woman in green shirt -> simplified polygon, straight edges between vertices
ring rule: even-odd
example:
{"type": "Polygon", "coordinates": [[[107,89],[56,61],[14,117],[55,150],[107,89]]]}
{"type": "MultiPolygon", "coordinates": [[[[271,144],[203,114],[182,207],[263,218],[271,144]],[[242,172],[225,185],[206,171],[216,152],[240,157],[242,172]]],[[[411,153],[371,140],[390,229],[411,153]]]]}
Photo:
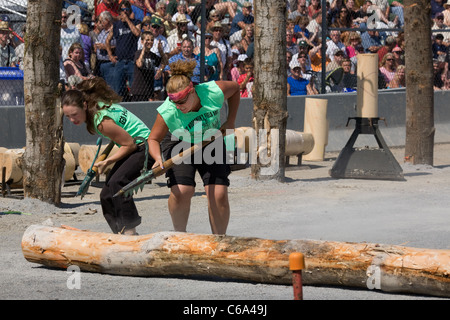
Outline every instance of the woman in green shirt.
{"type": "MultiPolygon", "coordinates": [[[[182,151],[177,146],[181,140],[186,140],[189,145],[209,139],[218,130],[234,129],[235,120],[240,101],[239,86],[235,81],[212,81],[193,86],[191,79],[196,63],[195,61],[176,61],[170,65],[171,75],[166,87],[168,97],[162,105],[157,109],[158,113],[156,120],[148,140],[150,153],[158,165],[163,166],[161,150],[167,160],[182,151]],[[228,116],[226,121],[221,125],[220,110],[226,99],[228,103],[228,116]]],[[[205,147],[199,160],[198,153],[194,155],[189,163],[184,162],[173,167],[167,173],[168,185],[171,189],[168,205],[175,231],[185,232],[190,210],[191,199],[195,191],[195,173],[198,171],[202,178],[208,201],[208,210],[212,234],[225,234],[228,226],[230,211],[228,199],[228,192],[230,167],[225,160],[225,147],[223,139],[216,140],[214,149],[215,155],[222,153],[222,157],[214,158],[214,162],[208,161],[205,147]]]]}
{"type": "MultiPolygon", "coordinates": [[[[64,114],[73,124],[78,125],[85,123],[89,134],[99,134],[111,140],[119,147],[117,152],[104,160],[95,164],[100,175],[110,163],[114,165],[107,177],[100,195],[100,199],[104,216],[113,232],[129,235],[136,235],[136,228],[141,222],[141,218],[138,213],[132,197],[112,197],[116,192],[139,176],[144,164],[146,154],[144,143],[151,131],[142,121],[129,111],[118,104],[122,99],[107,84],[102,78],[94,78],[81,82],[78,86],[78,90],[69,90],[63,95],[62,106],[64,114]]],[[[149,168],[154,164],[153,159],[149,158],[148,163],[149,168]]]]}

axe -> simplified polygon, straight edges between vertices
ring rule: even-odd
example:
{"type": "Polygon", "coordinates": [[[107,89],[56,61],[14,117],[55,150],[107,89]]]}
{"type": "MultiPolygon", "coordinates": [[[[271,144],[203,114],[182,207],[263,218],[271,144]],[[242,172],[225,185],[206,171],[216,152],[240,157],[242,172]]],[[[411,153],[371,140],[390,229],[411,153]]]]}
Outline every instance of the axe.
{"type": "MultiPolygon", "coordinates": [[[[218,133],[217,135],[212,136],[210,140],[195,144],[188,149],[183,151],[171,158],[163,162],[163,169],[159,165],[147,171],[146,165],[141,171],[141,175],[118,191],[113,197],[116,197],[122,195],[126,197],[131,196],[139,190],[143,190],[145,184],[150,181],[159,176],[167,172],[171,168],[176,165],[180,163],[207,145],[213,142],[218,137],[218,133]]],[[[218,132],[224,133],[224,129],[220,131],[216,131],[218,132]]]]}
{"type": "Polygon", "coordinates": [[[98,148],[97,151],[90,168],[87,172],[87,173],[76,195],[76,196],[80,196],[81,194],[81,198],[82,200],[84,196],[89,188],[91,182],[94,178],[98,172],[98,168],[93,164],[98,161],[102,161],[106,159],[115,145],[113,141],[110,142],[100,156],[99,156],[97,160],[97,157],[101,147],[101,138],[98,138],[97,143],[98,148]]]}

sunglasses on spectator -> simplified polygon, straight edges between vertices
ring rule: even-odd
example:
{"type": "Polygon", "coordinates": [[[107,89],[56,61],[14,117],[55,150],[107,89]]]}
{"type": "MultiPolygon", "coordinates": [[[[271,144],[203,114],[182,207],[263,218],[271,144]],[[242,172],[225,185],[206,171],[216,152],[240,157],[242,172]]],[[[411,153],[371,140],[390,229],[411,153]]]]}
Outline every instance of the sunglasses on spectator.
{"type": "Polygon", "coordinates": [[[159,29],[160,27],[161,26],[155,24],[150,26],[155,29],[159,29]]]}
{"type": "Polygon", "coordinates": [[[304,55],[300,55],[302,56],[298,56],[298,58],[306,58],[306,56],[304,55]]]}
{"type": "Polygon", "coordinates": [[[386,61],[394,61],[394,59],[390,58],[391,59],[386,59],[386,61]]]}

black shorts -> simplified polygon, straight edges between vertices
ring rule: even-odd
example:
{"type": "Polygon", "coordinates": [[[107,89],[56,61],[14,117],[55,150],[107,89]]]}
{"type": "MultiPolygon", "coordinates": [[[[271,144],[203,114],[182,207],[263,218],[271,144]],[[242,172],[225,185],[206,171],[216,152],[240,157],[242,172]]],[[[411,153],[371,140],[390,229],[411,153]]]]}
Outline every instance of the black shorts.
{"type": "MultiPolygon", "coordinates": [[[[182,163],[175,165],[166,172],[167,184],[169,188],[175,185],[183,185],[196,186],[195,177],[196,170],[198,171],[203,181],[204,186],[209,185],[222,185],[229,186],[230,184],[228,177],[231,171],[229,164],[226,163],[226,149],[223,139],[216,139],[214,142],[200,150],[182,163]],[[219,152],[216,159],[216,153],[218,148],[220,148],[219,152]]],[[[165,161],[176,155],[181,151],[193,145],[180,141],[172,141],[170,132],[161,143],[162,151],[165,161]]]]}

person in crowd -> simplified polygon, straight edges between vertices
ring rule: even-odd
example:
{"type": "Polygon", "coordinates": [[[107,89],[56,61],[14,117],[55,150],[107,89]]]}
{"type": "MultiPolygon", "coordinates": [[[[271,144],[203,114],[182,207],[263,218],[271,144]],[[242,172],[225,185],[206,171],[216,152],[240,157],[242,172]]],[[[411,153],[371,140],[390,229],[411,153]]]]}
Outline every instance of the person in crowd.
{"type": "Polygon", "coordinates": [[[173,56],[181,52],[181,44],[183,39],[187,38],[193,41],[195,40],[193,35],[188,29],[188,24],[189,22],[185,15],[180,14],[177,18],[176,25],[176,32],[170,35],[167,39],[169,46],[169,57],[173,56]]]}
{"type": "Polygon", "coordinates": [[[286,51],[286,62],[287,76],[290,76],[291,75],[290,64],[290,63],[292,60],[293,55],[292,52],[288,51],[286,51]]]}
{"type": "Polygon", "coordinates": [[[434,19],[434,23],[432,27],[432,30],[440,30],[438,31],[443,37],[443,41],[446,46],[450,46],[450,27],[444,24],[444,17],[443,13],[438,13],[434,19]],[[446,31],[441,31],[444,30],[446,31]]]}
{"type": "Polygon", "coordinates": [[[15,49],[11,46],[9,42],[10,38],[10,32],[9,25],[7,21],[0,21],[0,67],[16,67],[19,61],[19,57],[17,57],[15,53],[15,49]]]}
{"type": "MultiPolygon", "coordinates": [[[[220,50],[216,47],[211,45],[212,40],[213,38],[212,34],[207,32],[205,35],[205,61],[208,68],[208,75],[206,78],[207,81],[216,81],[224,78],[223,69],[220,50]]],[[[197,46],[194,50],[194,55],[200,56],[201,47],[197,46]]]]}
{"type": "MultiPolygon", "coordinates": [[[[154,36],[154,43],[151,49],[152,52],[167,61],[170,57],[169,52],[170,54],[170,48],[167,40],[162,34],[164,29],[162,26],[162,21],[157,17],[152,17],[150,30],[154,36]]],[[[163,69],[161,78],[156,77],[154,81],[154,95],[153,100],[163,100],[163,88],[165,81],[165,74],[163,69]]],[[[157,74],[158,70],[155,71],[157,74]]]]}
{"type": "Polygon", "coordinates": [[[298,45],[297,44],[294,40],[294,36],[292,31],[288,30],[286,32],[286,51],[291,53],[291,56],[298,53],[299,51],[298,45]]]}
{"type": "MultiPolygon", "coordinates": [[[[202,5],[201,1],[196,3],[190,15],[195,26],[196,24],[197,26],[198,21],[201,17],[202,5]]],[[[206,0],[205,10],[206,12],[206,21],[210,21],[210,15],[213,10],[214,10],[218,11],[215,9],[216,0],[206,0]]]]}
{"type": "Polygon", "coordinates": [[[80,23],[77,27],[79,30],[81,39],[81,43],[83,47],[84,53],[84,62],[91,70],[96,66],[91,66],[91,59],[93,59],[92,55],[95,54],[95,50],[94,50],[92,38],[89,35],[89,28],[87,24],[85,23],[80,23]]]}
{"type": "Polygon", "coordinates": [[[320,48],[317,48],[309,45],[307,41],[303,40],[301,40],[298,44],[299,51],[298,53],[293,55],[291,59],[298,60],[298,58],[301,54],[305,54],[306,56],[306,63],[309,68],[311,68],[311,60],[310,49],[313,48],[315,49],[313,50],[320,50],[320,48]]]}
{"type": "Polygon", "coordinates": [[[388,87],[389,88],[402,88],[406,87],[405,67],[404,65],[398,65],[394,76],[392,80],[389,82],[388,87]]]}
{"type": "Polygon", "coordinates": [[[247,24],[243,30],[242,34],[242,38],[240,42],[245,52],[246,52],[250,44],[253,43],[254,39],[254,25],[252,24],[247,24]]]}
{"type": "MultiPolygon", "coordinates": [[[[145,32],[151,32],[151,19],[153,19],[149,16],[145,16],[141,22],[141,35],[145,32]]],[[[138,41],[138,45],[137,49],[139,50],[143,49],[143,43],[142,41],[138,41]]]]}
{"type": "Polygon", "coordinates": [[[385,41],[383,46],[377,51],[377,53],[379,57],[379,62],[380,64],[384,56],[385,55],[393,50],[397,43],[396,42],[395,38],[392,36],[388,36],[385,41]]]}
{"type": "MultiPolygon", "coordinates": [[[[106,41],[110,33],[112,33],[112,27],[114,19],[109,11],[102,11],[98,17],[99,23],[99,27],[101,30],[94,45],[96,51],[97,61],[96,65],[98,74],[93,74],[104,78],[108,85],[113,86],[114,66],[109,57],[106,45],[106,41]]],[[[112,37],[110,44],[111,52],[115,52],[116,44],[116,40],[112,37]]]]}
{"type": "Polygon", "coordinates": [[[237,13],[237,3],[233,1],[224,0],[215,1],[218,2],[214,4],[214,10],[216,10],[218,14],[222,17],[228,14],[231,20],[233,20],[237,13]]]}
{"type": "Polygon", "coordinates": [[[221,17],[217,11],[215,9],[211,11],[209,16],[209,20],[207,20],[206,26],[206,30],[211,30],[216,23],[221,23],[221,17]]]}
{"type": "Polygon", "coordinates": [[[253,97],[252,93],[254,78],[254,70],[253,72],[254,67],[253,60],[249,58],[247,58],[244,62],[244,71],[245,73],[240,76],[237,82],[238,82],[240,90],[240,96],[243,98],[253,97]]]}
{"type": "Polygon", "coordinates": [[[183,14],[185,18],[188,22],[187,26],[189,31],[194,34],[196,28],[189,14],[187,14],[187,10],[188,10],[187,6],[187,2],[184,0],[180,0],[177,6],[177,12],[173,15],[172,16],[172,23],[176,25],[178,16],[183,14]]]}
{"type": "Polygon", "coordinates": [[[329,58],[333,61],[334,59],[334,53],[338,50],[346,51],[345,50],[345,45],[341,40],[341,32],[338,30],[333,30],[331,31],[330,32],[330,38],[331,39],[326,42],[327,48],[326,52],[329,58]]]}
{"type": "Polygon", "coordinates": [[[431,8],[431,18],[435,18],[437,14],[442,13],[445,9],[443,5],[443,0],[430,0],[431,8]]]}
{"type": "Polygon", "coordinates": [[[291,12],[288,16],[288,19],[293,20],[295,21],[299,16],[303,16],[307,17],[307,9],[306,0],[297,0],[297,5],[296,10],[292,11],[291,12]]]}
{"type": "Polygon", "coordinates": [[[358,50],[361,45],[362,40],[358,32],[354,31],[351,31],[348,36],[345,45],[346,45],[345,52],[348,58],[352,58],[356,56],[359,52],[358,50]]]}
{"type": "Polygon", "coordinates": [[[309,23],[309,20],[307,16],[298,16],[295,22],[293,33],[294,39],[295,37],[296,42],[303,40],[306,41],[310,41],[314,38],[314,34],[309,31],[307,27],[309,23]]]}
{"type": "Polygon", "coordinates": [[[353,25],[353,21],[351,18],[350,11],[344,6],[342,6],[339,10],[339,14],[333,22],[331,26],[331,27],[336,28],[351,28],[353,25]]]}
{"type": "Polygon", "coordinates": [[[299,64],[301,72],[301,77],[307,80],[311,81],[312,75],[312,69],[310,64],[308,64],[308,57],[307,53],[302,53],[297,56],[297,60],[299,64]]]}
{"type": "Polygon", "coordinates": [[[387,53],[383,58],[381,62],[380,67],[379,69],[383,76],[384,76],[384,80],[387,86],[392,80],[395,74],[396,70],[396,64],[395,58],[393,53],[387,53]]]}
{"type": "Polygon", "coordinates": [[[103,1],[99,2],[95,9],[95,17],[99,17],[102,12],[107,11],[115,18],[118,18],[119,14],[119,1],[115,0],[101,0],[103,1]]]}
{"type": "MultiPolygon", "coordinates": [[[[157,109],[158,113],[150,135],[148,141],[150,153],[158,165],[163,166],[163,159],[169,159],[180,151],[179,145],[180,129],[183,133],[184,145],[201,142],[208,139],[219,129],[225,130],[234,128],[235,121],[240,100],[238,83],[231,81],[209,81],[196,86],[190,81],[196,64],[194,61],[178,61],[170,65],[172,75],[167,84],[168,99],[157,109]],[[219,115],[224,101],[228,101],[228,116],[222,126],[219,115]]],[[[209,219],[212,233],[217,234],[226,234],[230,213],[228,194],[230,168],[223,156],[214,161],[206,163],[203,156],[200,164],[194,159],[189,163],[184,162],[169,169],[166,175],[168,179],[168,186],[171,190],[168,203],[170,213],[175,231],[186,232],[190,210],[191,200],[195,192],[195,174],[197,170],[203,181],[208,202],[209,219]]],[[[214,139],[216,154],[221,148],[225,156],[225,139],[214,139]]]]}
{"type": "Polygon", "coordinates": [[[405,60],[404,53],[403,49],[397,45],[392,49],[392,52],[394,55],[396,61],[396,65],[398,66],[403,65],[405,64],[405,60]]]}
{"type": "Polygon", "coordinates": [[[130,0],[132,10],[134,14],[134,18],[138,20],[143,21],[144,17],[149,16],[149,17],[156,12],[156,0],[130,0]]]}
{"type": "Polygon", "coordinates": [[[308,29],[310,33],[313,33],[313,36],[310,36],[309,41],[314,41],[318,38],[317,37],[321,35],[322,31],[322,26],[321,28],[322,22],[322,15],[321,11],[313,15],[313,18],[311,19],[306,27],[306,29],[308,29]]]}
{"type": "Polygon", "coordinates": [[[240,30],[244,29],[246,24],[253,24],[254,22],[254,17],[252,14],[252,4],[247,1],[243,3],[242,12],[237,13],[232,21],[230,30],[229,35],[230,36],[231,36],[236,32],[240,30]]]}
{"type": "MultiPolygon", "coordinates": [[[[211,31],[213,38],[211,45],[216,47],[220,49],[221,54],[221,58],[223,69],[223,74],[224,76],[228,75],[229,71],[232,67],[232,61],[233,63],[232,56],[233,54],[231,48],[229,40],[226,39],[223,34],[223,27],[220,23],[216,23],[213,27],[211,31]]],[[[226,79],[221,79],[224,80],[226,79]]]]}
{"type": "Polygon", "coordinates": [[[248,58],[246,54],[240,54],[234,62],[234,66],[231,70],[230,72],[231,74],[231,81],[239,82],[238,81],[238,80],[241,75],[245,73],[244,65],[244,61],[248,58]]]}
{"type": "Polygon", "coordinates": [[[287,96],[309,95],[313,95],[318,93],[310,81],[305,79],[301,75],[301,68],[299,62],[293,59],[290,64],[291,74],[287,79],[287,96]]]}
{"type": "Polygon", "coordinates": [[[165,1],[160,1],[156,3],[156,11],[153,15],[152,13],[152,18],[158,18],[160,21],[163,29],[161,34],[165,37],[168,38],[170,34],[171,31],[175,28],[175,24],[172,22],[172,18],[170,14],[166,12],[167,6],[165,1]]]}
{"type": "Polygon", "coordinates": [[[440,33],[435,36],[433,41],[432,43],[432,47],[433,59],[436,59],[442,62],[444,61],[447,54],[448,49],[446,45],[444,43],[444,36],[440,33]]]}
{"type": "Polygon", "coordinates": [[[68,26],[67,22],[69,17],[68,13],[66,9],[62,9],[61,24],[60,40],[60,44],[62,48],[62,59],[64,60],[68,58],[68,51],[71,45],[76,42],[81,44],[81,35],[78,29],[74,26],[68,26]]]}
{"type": "Polygon", "coordinates": [[[352,61],[348,58],[344,58],[342,62],[342,66],[344,73],[341,83],[342,87],[343,87],[343,91],[348,92],[352,92],[356,90],[357,86],[357,77],[354,71],[353,70],[353,65],[352,61]]]}
{"type": "MultiPolygon", "coordinates": [[[[193,51],[194,49],[193,41],[189,38],[185,38],[181,44],[181,52],[178,54],[171,57],[168,62],[164,70],[169,73],[170,76],[172,76],[172,72],[170,68],[171,64],[179,60],[186,61],[195,61],[196,63],[191,80],[195,85],[200,83],[200,69],[201,68],[200,64],[200,60],[199,56],[195,55],[193,51]]],[[[205,75],[207,75],[206,73],[205,71],[205,75]]]]}
{"type": "Polygon", "coordinates": [[[67,78],[72,75],[77,75],[80,79],[85,80],[92,78],[93,76],[89,68],[84,61],[84,53],[83,46],[79,43],[73,43],[69,49],[68,54],[68,58],[63,62],[67,78]]]}
{"type": "Polygon", "coordinates": [[[447,2],[443,4],[445,10],[443,11],[442,11],[444,18],[444,19],[443,23],[448,27],[450,27],[450,0],[447,0],[447,2]]]}
{"type": "Polygon", "coordinates": [[[343,8],[347,9],[348,17],[350,20],[351,22],[352,20],[352,18],[349,10],[346,8],[344,0],[332,0],[330,6],[329,13],[331,24],[335,23],[340,17],[341,15],[341,9],[343,8]]]}
{"type": "Polygon", "coordinates": [[[161,62],[161,57],[150,51],[154,42],[154,35],[149,31],[144,31],[141,35],[141,41],[143,45],[143,48],[137,51],[135,55],[135,66],[133,75],[134,79],[130,91],[133,101],[149,101],[153,100],[154,90],[154,80],[162,78],[164,66],[161,62]]]}
{"type": "Polygon", "coordinates": [[[126,100],[128,99],[127,81],[129,86],[132,86],[134,67],[134,61],[135,53],[137,50],[137,43],[139,39],[141,30],[141,21],[130,18],[132,11],[130,1],[125,0],[120,3],[120,12],[119,19],[113,23],[113,30],[109,34],[106,40],[106,47],[110,61],[115,65],[114,72],[113,83],[112,88],[121,96],[126,100]],[[112,53],[111,42],[113,38],[116,40],[116,45],[115,54],[112,53]]]}
{"type": "Polygon", "coordinates": [[[339,49],[338,49],[334,52],[333,56],[333,60],[328,64],[327,63],[326,70],[327,72],[332,71],[340,67],[342,67],[342,64],[345,58],[347,58],[343,50],[339,49]]]}
{"type": "Polygon", "coordinates": [[[438,59],[433,59],[433,82],[434,90],[440,90],[444,88],[445,88],[445,77],[444,72],[443,63],[437,60],[438,59]]]}
{"type": "Polygon", "coordinates": [[[368,29],[368,30],[364,32],[361,34],[362,44],[366,53],[376,53],[381,49],[383,45],[382,46],[381,38],[378,31],[376,30],[368,29]]]}
{"type": "Polygon", "coordinates": [[[404,11],[403,0],[389,0],[390,9],[391,13],[397,16],[398,17],[399,27],[402,28],[404,27],[404,22],[405,24],[404,17],[404,11]]]}
{"type": "MultiPolygon", "coordinates": [[[[120,189],[139,176],[143,167],[146,156],[146,149],[141,140],[149,138],[150,130],[140,119],[119,104],[122,99],[107,84],[102,78],[96,77],[84,81],[77,86],[79,90],[67,90],[62,97],[62,109],[65,116],[75,125],[85,124],[89,134],[98,134],[113,141],[119,147],[118,151],[102,161],[98,161],[96,165],[100,174],[104,172],[107,166],[114,165],[107,177],[103,188],[100,194],[100,201],[104,217],[114,234],[137,235],[136,227],[142,222],[132,197],[113,197],[120,189]]],[[[149,170],[155,161],[150,156],[147,164],[149,170]]]]}
{"type": "MultiPolygon", "coordinates": [[[[23,62],[24,56],[25,42],[21,42],[18,46],[15,47],[15,54],[17,57],[17,61],[16,65],[20,67],[23,71],[23,62]]],[[[26,23],[22,28],[22,37],[25,38],[26,34],[26,23]]]]}
{"type": "Polygon", "coordinates": [[[314,16],[319,13],[321,12],[321,1],[319,0],[311,0],[309,5],[307,8],[307,12],[309,19],[314,19],[314,16]]]}

